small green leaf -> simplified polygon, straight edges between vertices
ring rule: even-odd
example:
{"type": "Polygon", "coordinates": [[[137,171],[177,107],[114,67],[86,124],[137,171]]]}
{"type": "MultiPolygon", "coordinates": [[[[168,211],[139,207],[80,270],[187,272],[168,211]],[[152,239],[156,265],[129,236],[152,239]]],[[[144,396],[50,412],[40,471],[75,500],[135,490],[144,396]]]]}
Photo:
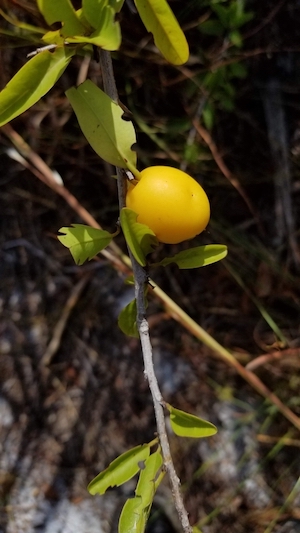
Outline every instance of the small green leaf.
{"type": "Polygon", "coordinates": [[[118,325],[122,332],[127,335],[135,338],[139,338],[139,334],[136,321],[137,316],[137,312],[136,299],[134,299],[128,304],[126,306],[120,313],[118,319],[118,325]]]}
{"type": "Polygon", "coordinates": [[[252,12],[246,12],[248,13],[243,13],[237,16],[235,26],[236,28],[240,27],[248,22],[254,18],[254,13],[252,12]]]}
{"type": "Polygon", "coordinates": [[[172,263],[176,263],[180,269],[186,269],[197,268],[211,264],[220,260],[227,256],[227,247],[224,245],[204,245],[179,252],[179,253],[173,256],[168,258],[164,258],[161,262],[154,265],[155,266],[166,266],[172,263]]]}
{"type": "Polygon", "coordinates": [[[149,515],[155,493],[164,476],[164,472],[162,469],[163,462],[160,450],[158,450],[150,455],[145,462],[144,468],[140,470],[139,479],[135,493],[135,497],[127,500],[123,508],[120,516],[118,533],[144,533],[145,528],[149,515]]]}
{"type": "Polygon", "coordinates": [[[140,463],[146,460],[150,453],[150,448],[148,444],[144,444],[133,448],[130,450],[124,453],[111,462],[107,469],[97,475],[88,485],[88,490],[92,495],[99,494],[104,494],[109,487],[119,486],[131,479],[140,469],[140,463]]]}
{"type": "Polygon", "coordinates": [[[174,408],[169,404],[165,404],[170,413],[170,420],[171,426],[173,430],[176,435],[184,437],[199,438],[206,437],[214,435],[217,431],[216,426],[211,423],[200,418],[194,415],[189,414],[183,411],[174,408]]]}
{"type": "Polygon", "coordinates": [[[109,25],[103,28],[96,30],[88,36],[74,36],[68,38],[68,42],[73,44],[80,43],[84,43],[94,45],[102,48],[106,50],[111,51],[118,50],[120,46],[121,42],[121,34],[119,24],[117,24],[114,26],[109,25]]]}
{"type": "Polygon", "coordinates": [[[85,18],[91,26],[95,29],[102,27],[106,12],[110,11],[114,16],[114,11],[111,6],[107,5],[107,0],[82,0],[82,12],[85,18]]]}
{"type": "Polygon", "coordinates": [[[137,222],[137,214],[129,208],[122,208],[120,214],[120,222],[127,244],[136,260],[141,266],[146,266],[146,255],[153,251],[154,247],[158,245],[158,241],[153,231],[145,225],[137,222]]]}
{"type": "Polygon", "coordinates": [[[39,10],[43,15],[47,23],[51,25],[56,22],[62,22],[62,28],[60,31],[62,36],[67,37],[79,34],[84,34],[86,29],[84,25],[80,22],[76,15],[76,13],[70,0],[37,0],[39,10]]]}
{"type": "Polygon", "coordinates": [[[42,98],[53,86],[65,70],[75,52],[73,48],[57,48],[54,52],[44,51],[39,53],[31,59],[21,68],[0,93],[0,126],[2,126],[28,109],[42,98]]]}
{"type": "Polygon", "coordinates": [[[90,260],[94,257],[110,243],[114,236],[114,235],[104,230],[97,229],[86,225],[78,224],[73,224],[72,227],[63,227],[58,231],[64,235],[58,235],[58,239],[65,247],[69,248],[74,260],[76,264],[81,265],[86,261],[90,260]]]}
{"type": "Polygon", "coordinates": [[[222,6],[219,4],[213,4],[211,7],[213,10],[217,15],[220,21],[224,28],[228,28],[230,24],[230,10],[228,7],[222,6]]]}
{"type": "Polygon", "coordinates": [[[231,43],[232,44],[237,47],[240,48],[242,47],[243,43],[243,39],[241,34],[238,30],[234,30],[229,33],[229,39],[231,43]]]}
{"type": "Polygon", "coordinates": [[[166,0],[134,0],[140,16],[147,30],[153,34],[155,44],[163,55],[171,64],[180,65],[186,62],[189,56],[189,48],[185,36],[180,27],[173,13],[166,0]]]}
{"type": "Polygon", "coordinates": [[[199,25],[199,29],[203,34],[215,36],[219,36],[223,34],[224,32],[224,28],[220,21],[216,20],[208,20],[203,22],[199,25]]]}
{"type": "Polygon", "coordinates": [[[142,502],[142,498],[140,496],[136,496],[127,500],[124,505],[120,517],[118,527],[118,533],[144,533],[145,528],[146,524],[146,517],[143,506],[142,502]]]}
{"type": "Polygon", "coordinates": [[[93,83],[89,80],[87,80],[77,88],[71,88],[65,92],[74,110],[81,128],[88,141],[97,154],[105,160],[113,165],[123,168],[135,169],[136,161],[136,153],[130,148],[136,141],[135,131],[131,122],[122,119],[123,112],[122,108],[93,83]]]}
{"type": "Polygon", "coordinates": [[[241,79],[245,79],[248,74],[248,70],[244,63],[237,62],[235,63],[230,64],[232,65],[228,65],[229,70],[231,75],[231,77],[235,77],[241,79]]]}
{"type": "Polygon", "coordinates": [[[61,34],[59,30],[55,30],[57,31],[49,31],[43,35],[42,40],[46,45],[51,44],[55,44],[60,47],[64,46],[65,39],[61,35],[61,34]]]}
{"type": "Polygon", "coordinates": [[[213,103],[209,102],[207,102],[203,109],[202,116],[205,127],[210,131],[212,130],[215,120],[215,107],[213,103]]]}
{"type": "Polygon", "coordinates": [[[153,499],[156,491],[164,476],[164,472],[162,469],[163,462],[162,455],[160,449],[159,449],[153,453],[149,456],[145,462],[145,468],[141,469],[137,486],[135,492],[136,496],[141,496],[143,506],[147,507],[152,505],[153,499]]]}
{"type": "Polygon", "coordinates": [[[107,50],[116,50],[120,47],[121,41],[121,32],[119,23],[115,21],[115,12],[112,6],[107,5],[107,0],[83,0],[82,5],[82,9],[83,15],[88,22],[95,31],[87,38],[83,36],[81,37],[75,37],[76,40],[82,39],[82,40],[86,39],[86,42],[96,45],[107,50]]]}

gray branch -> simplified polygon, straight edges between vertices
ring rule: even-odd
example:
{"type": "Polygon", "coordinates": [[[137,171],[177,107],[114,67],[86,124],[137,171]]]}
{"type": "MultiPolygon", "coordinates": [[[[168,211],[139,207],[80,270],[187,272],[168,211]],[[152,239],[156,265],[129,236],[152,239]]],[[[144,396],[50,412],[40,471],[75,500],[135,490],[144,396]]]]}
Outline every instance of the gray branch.
{"type": "MultiPolygon", "coordinates": [[[[170,449],[166,428],[164,413],[164,403],[155,374],[152,353],[152,348],[149,333],[149,326],[146,317],[146,311],[144,289],[147,282],[147,276],[145,270],[136,262],[129,248],[128,252],[131,260],[133,273],[135,281],[135,294],[137,306],[137,325],[140,336],[144,365],[144,373],[148,381],[153,401],[155,415],[158,435],[161,447],[164,464],[167,473],[169,477],[172,493],[179,518],[184,533],[192,533],[192,528],[189,523],[188,514],[185,508],[180,490],[180,481],[176,473],[172,459],[170,449]]],[[[109,52],[102,50],[100,52],[100,60],[104,90],[114,101],[118,101],[118,94],[115,82],[111,57],[109,52]]],[[[119,203],[120,209],[125,206],[126,188],[126,179],[122,169],[117,167],[119,203]]]]}

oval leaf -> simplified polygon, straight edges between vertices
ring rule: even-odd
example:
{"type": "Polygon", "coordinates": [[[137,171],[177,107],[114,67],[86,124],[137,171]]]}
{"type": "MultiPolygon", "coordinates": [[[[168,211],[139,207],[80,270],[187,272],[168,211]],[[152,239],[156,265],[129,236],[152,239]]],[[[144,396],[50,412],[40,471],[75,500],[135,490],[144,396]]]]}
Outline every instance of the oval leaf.
{"type": "Polygon", "coordinates": [[[142,504],[144,508],[152,505],[153,499],[156,491],[164,476],[164,472],[162,469],[163,461],[160,449],[150,455],[147,459],[145,463],[145,468],[140,470],[139,480],[135,492],[136,496],[141,496],[142,500],[142,504]]]}
{"type": "Polygon", "coordinates": [[[65,70],[75,52],[72,48],[63,47],[65,48],[57,48],[54,52],[44,51],[39,53],[31,59],[21,68],[0,93],[0,126],[2,126],[28,109],[37,102],[49,91],[65,70]]]}
{"type": "Polygon", "coordinates": [[[86,261],[90,260],[94,257],[109,244],[114,236],[107,231],[80,224],[73,224],[72,227],[63,227],[58,231],[63,234],[58,236],[58,240],[66,247],[69,249],[76,264],[81,265],[86,261]]]}
{"type": "Polygon", "coordinates": [[[153,231],[147,226],[137,222],[137,214],[129,208],[122,208],[120,214],[120,222],[127,244],[137,262],[142,266],[146,266],[146,255],[150,253],[154,250],[154,247],[158,245],[158,241],[153,231]]]}
{"type": "Polygon", "coordinates": [[[155,44],[165,58],[171,63],[175,65],[180,65],[186,62],[189,56],[189,48],[185,36],[180,27],[171,9],[165,0],[134,0],[140,16],[147,30],[153,34],[155,44]]]}
{"type": "Polygon", "coordinates": [[[92,147],[99,156],[111,164],[119,167],[132,169],[136,164],[136,153],[129,148],[136,142],[135,132],[131,122],[122,119],[123,112],[122,108],[93,83],[89,80],[87,80],[77,88],[71,88],[65,92],[74,110],[81,128],[85,136],[92,147]]]}
{"type": "Polygon", "coordinates": [[[215,425],[196,416],[174,408],[169,404],[165,404],[170,413],[170,418],[171,426],[175,434],[179,436],[185,437],[198,438],[206,437],[214,435],[218,431],[215,425]]]}
{"type": "Polygon", "coordinates": [[[142,444],[124,453],[111,462],[107,469],[97,475],[88,485],[88,490],[92,495],[99,494],[104,494],[109,487],[119,486],[131,479],[140,469],[139,463],[146,460],[150,453],[150,448],[148,444],[142,444]]]}
{"type": "Polygon", "coordinates": [[[163,259],[162,261],[152,266],[166,266],[172,263],[176,263],[180,269],[188,269],[197,268],[208,265],[221,260],[227,255],[227,247],[224,245],[204,245],[180,252],[172,257],[163,259]]]}
{"type": "Polygon", "coordinates": [[[137,312],[136,299],[132,300],[120,313],[118,319],[118,325],[122,332],[127,335],[135,338],[139,338],[139,334],[136,321],[137,316],[137,312]]]}
{"type": "Polygon", "coordinates": [[[142,503],[142,500],[140,496],[136,496],[127,500],[124,505],[120,517],[118,527],[118,533],[144,533],[146,522],[146,518],[142,503]]]}

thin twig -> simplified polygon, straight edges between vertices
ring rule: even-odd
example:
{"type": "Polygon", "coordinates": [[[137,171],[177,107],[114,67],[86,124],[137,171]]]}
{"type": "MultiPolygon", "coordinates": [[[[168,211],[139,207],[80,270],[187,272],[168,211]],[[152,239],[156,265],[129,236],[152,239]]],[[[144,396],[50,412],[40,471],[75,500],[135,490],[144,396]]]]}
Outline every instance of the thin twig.
{"type": "Polygon", "coordinates": [[[56,325],[55,325],[52,337],[41,359],[41,365],[46,366],[50,364],[53,358],[57,352],[60,346],[61,340],[64,332],[67,325],[68,320],[84,289],[86,285],[91,278],[91,273],[88,273],[80,279],[78,283],[73,287],[71,292],[64,307],[61,315],[56,325]]]}
{"type": "MultiPolygon", "coordinates": [[[[136,262],[129,248],[129,252],[135,281],[135,292],[137,307],[137,324],[140,336],[144,363],[145,375],[147,377],[153,401],[155,415],[158,435],[162,451],[165,468],[168,474],[175,505],[184,533],[192,533],[192,529],[189,522],[188,515],[184,505],[182,496],[180,492],[180,482],[175,470],[170,451],[169,441],[167,435],[164,413],[164,401],[158,385],[154,369],[152,354],[152,348],[149,333],[149,326],[146,317],[146,312],[144,292],[144,288],[147,281],[147,276],[145,270],[136,262]]],[[[107,93],[114,101],[118,101],[118,95],[114,77],[112,62],[109,52],[102,50],[100,52],[100,59],[104,89],[107,93]]],[[[125,206],[126,181],[122,169],[117,169],[119,201],[120,208],[125,206]]]]}

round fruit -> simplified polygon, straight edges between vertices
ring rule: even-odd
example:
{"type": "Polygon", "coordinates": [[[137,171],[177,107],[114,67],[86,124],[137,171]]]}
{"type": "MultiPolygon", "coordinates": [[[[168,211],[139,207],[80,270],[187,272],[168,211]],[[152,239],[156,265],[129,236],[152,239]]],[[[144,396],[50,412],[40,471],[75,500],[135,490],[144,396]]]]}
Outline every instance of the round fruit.
{"type": "Polygon", "coordinates": [[[200,185],[190,176],[179,169],[163,166],[155,166],[144,169],[140,174],[140,179],[136,185],[129,184],[126,200],[126,206],[138,214],[137,221],[146,225],[153,231],[160,242],[170,244],[175,244],[194,237],[203,231],[209,222],[210,214],[210,205],[206,194],[200,185]]]}

